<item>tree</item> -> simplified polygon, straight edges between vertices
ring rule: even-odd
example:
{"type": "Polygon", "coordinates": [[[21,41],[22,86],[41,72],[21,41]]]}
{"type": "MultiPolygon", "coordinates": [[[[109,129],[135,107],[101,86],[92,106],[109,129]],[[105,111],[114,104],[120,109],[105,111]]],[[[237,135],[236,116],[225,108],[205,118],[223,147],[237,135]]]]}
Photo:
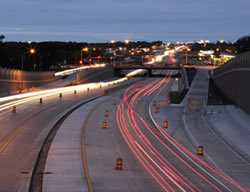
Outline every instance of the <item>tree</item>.
{"type": "Polygon", "coordinates": [[[250,35],[245,35],[247,36],[244,36],[238,39],[235,44],[236,48],[238,52],[238,53],[247,52],[245,51],[250,51],[250,35]]]}
{"type": "Polygon", "coordinates": [[[4,35],[0,35],[0,42],[2,42],[5,37],[4,35]]]}

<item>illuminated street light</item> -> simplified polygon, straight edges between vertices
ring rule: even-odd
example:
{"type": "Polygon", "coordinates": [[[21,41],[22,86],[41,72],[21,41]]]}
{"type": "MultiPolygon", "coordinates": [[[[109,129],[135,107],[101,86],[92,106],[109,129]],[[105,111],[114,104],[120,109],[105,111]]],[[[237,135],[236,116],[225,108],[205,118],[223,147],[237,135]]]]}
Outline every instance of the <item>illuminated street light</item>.
{"type": "Polygon", "coordinates": [[[81,57],[80,64],[83,64],[83,54],[82,53],[84,52],[88,52],[88,47],[83,48],[81,50],[81,57]]]}
{"type": "Polygon", "coordinates": [[[35,49],[31,49],[29,50],[30,54],[35,54],[35,49]]]}
{"type": "Polygon", "coordinates": [[[30,48],[32,49],[28,49],[30,50],[26,52],[22,55],[21,60],[21,70],[23,70],[23,64],[24,56],[29,53],[29,54],[34,55],[36,52],[34,48],[30,48]]]}
{"type": "Polygon", "coordinates": [[[111,40],[110,43],[113,44],[115,43],[115,40],[111,40]]]}

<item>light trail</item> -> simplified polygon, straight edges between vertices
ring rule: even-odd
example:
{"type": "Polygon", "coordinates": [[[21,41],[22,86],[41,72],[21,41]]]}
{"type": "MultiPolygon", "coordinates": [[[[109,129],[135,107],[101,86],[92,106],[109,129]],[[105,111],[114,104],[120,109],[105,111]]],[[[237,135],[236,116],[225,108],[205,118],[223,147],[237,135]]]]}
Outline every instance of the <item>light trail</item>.
{"type": "Polygon", "coordinates": [[[165,137],[162,132],[158,130],[160,128],[165,134],[165,132],[157,123],[158,129],[148,123],[135,111],[133,107],[139,96],[149,96],[158,90],[161,86],[169,81],[169,72],[166,77],[162,81],[156,80],[151,82],[143,86],[138,86],[142,82],[138,82],[130,86],[124,93],[124,98],[118,106],[116,117],[117,124],[124,139],[133,153],[161,187],[165,191],[177,191],[173,188],[176,188],[181,191],[197,191],[199,192],[204,190],[204,188],[200,189],[199,180],[206,182],[206,190],[213,191],[218,191],[220,192],[225,190],[232,191],[210,174],[212,174],[238,189],[238,190],[245,191],[243,187],[226,175],[206,163],[186,149],[174,139],[168,135],[165,137]],[[150,138],[154,138],[160,145],[162,145],[167,156],[162,155],[158,149],[154,147],[155,141],[154,143],[150,142],[148,137],[144,133],[145,129],[151,135],[150,138]],[[175,164],[170,163],[167,159],[168,156],[173,156],[177,160],[173,161],[181,165],[182,169],[178,170],[175,164]],[[194,178],[187,178],[184,174],[191,172],[194,178]],[[184,160],[187,156],[193,159],[193,162],[188,160],[184,160]],[[177,154],[180,150],[182,154],[186,154],[182,157],[177,154]],[[208,168],[211,173],[209,173],[203,168],[201,166],[208,168]],[[142,126],[139,126],[138,122],[142,123],[142,126]],[[186,172],[182,172],[185,168],[186,172]]]}
{"type": "Polygon", "coordinates": [[[0,98],[0,102],[4,103],[0,105],[0,111],[4,110],[11,107],[21,104],[27,103],[27,102],[41,98],[53,96],[58,95],[61,93],[71,93],[76,90],[77,91],[81,91],[89,89],[99,89],[101,85],[102,88],[107,88],[112,85],[118,84],[126,81],[130,78],[129,77],[135,76],[144,72],[144,70],[138,69],[126,75],[126,77],[120,78],[120,79],[107,82],[101,82],[85,84],[67,87],[51,89],[47,90],[33,92],[15,95],[0,98]]]}
{"type": "Polygon", "coordinates": [[[177,47],[174,49],[164,51],[164,53],[160,55],[154,56],[155,57],[151,59],[153,60],[146,63],[144,64],[149,65],[153,65],[155,63],[159,63],[163,62],[164,58],[164,57],[168,57],[172,60],[169,60],[174,63],[177,61],[174,59],[173,58],[174,53],[183,49],[183,46],[178,46],[180,47],[177,47]]]}
{"type": "Polygon", "coordinates": [[[55,73],[55,76],[63,76],[72,74],[77,72],[80,71],[91,68],[101,68],[106,67],[106,64],[102,63],[104,64],[99,64],[84,66],[72,69],[62,71],[55,73]]]}

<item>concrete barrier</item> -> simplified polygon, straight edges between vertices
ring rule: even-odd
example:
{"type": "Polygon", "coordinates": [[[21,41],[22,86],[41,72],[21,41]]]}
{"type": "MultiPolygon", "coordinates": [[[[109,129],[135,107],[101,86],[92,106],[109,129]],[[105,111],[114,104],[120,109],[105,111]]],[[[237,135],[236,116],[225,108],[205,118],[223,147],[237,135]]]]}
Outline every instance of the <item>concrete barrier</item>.
{"type": "Polygon", "coordinates": [[[246,52],[246,53],[241,54],[234,59],[231,60],[213,71],[211,76],[212,82],[213,82],[215,86],[221,94],[246,112],[250,114],[250,101],[249,103],[250,93],[249,85],[250,79],[250,52],[246,52]]]}
{"type": "Polygon", "coordinates": [[[8,92],[30,88],[33,86],[38,86],[55,80],[54,72],[30,72],[12,69],[0,68],[0,93],[8,92]]]}

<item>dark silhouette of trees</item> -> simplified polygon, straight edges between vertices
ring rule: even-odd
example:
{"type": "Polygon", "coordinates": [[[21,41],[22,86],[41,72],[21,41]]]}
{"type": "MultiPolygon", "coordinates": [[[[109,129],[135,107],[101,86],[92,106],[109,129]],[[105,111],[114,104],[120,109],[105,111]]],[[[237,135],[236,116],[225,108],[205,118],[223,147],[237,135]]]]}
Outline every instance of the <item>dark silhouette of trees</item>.
{"type": "Polygon", "coordinates": [[[5,37],[4,35],[0,35],[0,42],[4,41],[2,40],[6,38],[5,37]]]}
{"type": "Polygon", "coordinates": [[[245,52],[250,51],[250,35],[245,35],[247,36],[244,36],[238,39],[235,44],[237,52],[240,53],[241,53],[245,52]]]}

